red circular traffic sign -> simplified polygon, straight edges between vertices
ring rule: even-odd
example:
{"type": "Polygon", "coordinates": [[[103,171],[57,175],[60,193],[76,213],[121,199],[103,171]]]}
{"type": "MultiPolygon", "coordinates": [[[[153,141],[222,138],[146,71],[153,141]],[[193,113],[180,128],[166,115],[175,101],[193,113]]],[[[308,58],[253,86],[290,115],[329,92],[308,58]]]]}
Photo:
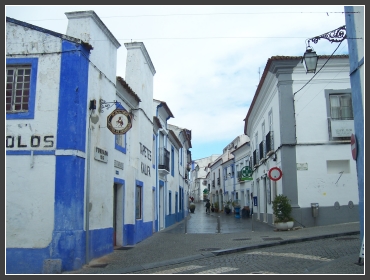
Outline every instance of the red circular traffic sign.
{"type": "Polygon", "coordinates": [[[282,173],[281,169],[278,168],[278,167],[274,167],[270,169],[268,173],[268,177],[272,180],[274,181],[278,181],[282,177],[282,173]]]}
{"type": "Polygon", "coordinates": [[[356,160],[357,158],[357,146],[356,137],[353,133],[351,136],[351,150],[353,159],[356,160]]]}

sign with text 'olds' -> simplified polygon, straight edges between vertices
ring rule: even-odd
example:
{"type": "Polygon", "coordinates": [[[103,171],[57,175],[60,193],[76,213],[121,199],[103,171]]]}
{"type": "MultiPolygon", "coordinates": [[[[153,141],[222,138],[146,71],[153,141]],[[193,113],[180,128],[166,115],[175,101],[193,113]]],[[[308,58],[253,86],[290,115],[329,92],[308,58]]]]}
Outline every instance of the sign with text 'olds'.
{"type": "Polygon", "coordinates": [[[114,111],[107,116],[107,126],[110,131],[114,134],[119,135],[125,134],[132,126],[131,117],[128,111],[127,111],[123,109],[115,109],[114,111]]]}

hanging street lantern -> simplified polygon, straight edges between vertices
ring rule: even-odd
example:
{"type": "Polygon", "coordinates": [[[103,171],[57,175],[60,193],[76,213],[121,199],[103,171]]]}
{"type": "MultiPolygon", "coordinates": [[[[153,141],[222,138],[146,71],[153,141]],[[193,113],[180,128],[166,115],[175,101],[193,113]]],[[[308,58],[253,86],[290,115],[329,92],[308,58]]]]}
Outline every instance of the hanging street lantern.
{"type": "Polygon", "coordinates": [[[306,69],[306,74],[309,73],[315,73],[316,71],[317,64],[318,60],[318,57],[315,51],[308,45],[306,51],[303,56],[302,61],[304,65],[305,71],[306,69]]]}

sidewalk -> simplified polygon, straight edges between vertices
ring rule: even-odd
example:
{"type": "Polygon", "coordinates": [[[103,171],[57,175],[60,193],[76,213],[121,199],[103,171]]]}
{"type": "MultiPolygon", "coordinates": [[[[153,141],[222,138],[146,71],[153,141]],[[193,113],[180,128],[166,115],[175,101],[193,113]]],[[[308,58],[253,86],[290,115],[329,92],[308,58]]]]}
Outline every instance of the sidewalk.
{"type": "MultiPolygon", "coordinates": [[[[154,234],[150,237],[135,245],[116,248],[113,253],[91,261],[80,270],[62,273],[69,274],[127,274],[145,269],[180,263],[212,256],[250,250],[265,247],[325,238],[359,234],[360,222],[304,228],[298,226],[289,231],[275,231],[273,227],[258,221],[254,221],[250,218],[235,218],[233,214],[217,213],[206,214],[203,201],[195,204],[196,205],[195,213],[189,213],[188,218],[172,226],[154,234]]],[[[318,267],[313,271],[307,271],[308,274],[336,274],[337,268],[345,269],[351,274],[363,274],[364,266],[355,265],[358,260],[358,256],[350,256],[327,263],[324,267],[318,267]]],[[[359,243],[359,254],[361,245],[359,243]]]]}

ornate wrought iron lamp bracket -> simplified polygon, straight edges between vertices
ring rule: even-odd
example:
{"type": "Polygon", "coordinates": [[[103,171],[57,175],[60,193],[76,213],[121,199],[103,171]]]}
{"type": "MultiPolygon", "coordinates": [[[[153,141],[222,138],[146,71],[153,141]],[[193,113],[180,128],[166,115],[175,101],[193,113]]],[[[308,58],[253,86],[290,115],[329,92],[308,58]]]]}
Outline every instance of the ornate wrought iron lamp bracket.
{"type": "Polygon", "coordinates": [[[100,99],[100,113],[103,113],[104,111],[104,109],[108,109],[113,106],[117,104],[121,105],[121,103],[119,101],[115,100],[112,101],[114,102],[108,102],[102,99],[100,99]]]}
{"type": "Polygon", "coordinates": [[[341,42],[346,39],[346,27],[345,25],[336,29],[315,37],[307,39],[308,43],[308,47],[310,42],[310,41],[316,44],[320,39],[325,39],[331,42],[331,43],[335,42],[337,43],[341,42]]]}

